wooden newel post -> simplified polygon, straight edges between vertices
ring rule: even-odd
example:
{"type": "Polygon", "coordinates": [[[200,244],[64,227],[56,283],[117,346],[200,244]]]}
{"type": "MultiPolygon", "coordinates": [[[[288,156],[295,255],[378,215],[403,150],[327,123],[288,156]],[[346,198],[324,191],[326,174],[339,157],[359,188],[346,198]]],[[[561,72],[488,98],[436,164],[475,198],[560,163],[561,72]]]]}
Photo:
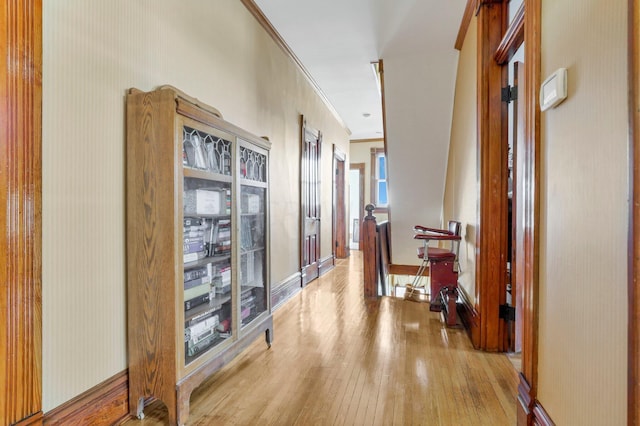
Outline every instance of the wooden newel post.
{"type": "Polygon", "coordinates": [[[375,216],[372,213],[375,208],[373,204],[368,204],[365,208],[367,215],[364,219],[361,232],[363,237],[363,266],[364,298],[374,298],[378,297],[377,290],[377,257],[376,253],[377,247],[377,225],[375,216]]]}

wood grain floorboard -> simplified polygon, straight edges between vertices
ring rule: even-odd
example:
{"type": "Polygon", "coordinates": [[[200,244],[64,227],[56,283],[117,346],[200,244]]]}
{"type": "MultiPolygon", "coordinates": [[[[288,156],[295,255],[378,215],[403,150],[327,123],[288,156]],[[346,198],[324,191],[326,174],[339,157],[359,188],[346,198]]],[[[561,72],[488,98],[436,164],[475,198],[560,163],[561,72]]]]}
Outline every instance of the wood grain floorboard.
{"type": "MultiPolygon", "coordinates": [[[[474,351],[464,329],[445,327],[439,313],[430,312],[426,303],[417,303],[386,296],[376,301],[364,301],[363,294],[361,252],[353,251],[349,259],[337,260],[335,268],[300,291],[274,313],[274,342],[269,350],[261,338],[192,393],[188,425],[208,426],[227,425],[432,425],[443,426],[512,425],[516,423],[517,373],[506,355],[474,351]]],[[[145,409],[145,420],[130,419],[125,426],[152,426],[168,424],[167,410],[160,400],[145,409]]]]}

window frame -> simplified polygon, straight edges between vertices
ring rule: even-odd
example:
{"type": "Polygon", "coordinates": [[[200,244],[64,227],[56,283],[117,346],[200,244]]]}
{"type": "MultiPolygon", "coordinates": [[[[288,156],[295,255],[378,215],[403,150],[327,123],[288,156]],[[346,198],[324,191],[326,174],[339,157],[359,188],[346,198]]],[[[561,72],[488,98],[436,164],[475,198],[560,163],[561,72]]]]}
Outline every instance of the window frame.
{"type": "Polygon", "coordinates": [[[374,213],[388,213],[389,209],[389,202],[384,206],[378,206],[377,188],[380,181],[384,181],[386,183],[387,191],[387,198],[389,189],[388,182],[388,161],[385,148],[371,148],[370,175],[370,203],[376,206],[374,213]],[[379,155],[383,155],[385,159],[385,179],[378,179],[378,159],[379,155]]]}

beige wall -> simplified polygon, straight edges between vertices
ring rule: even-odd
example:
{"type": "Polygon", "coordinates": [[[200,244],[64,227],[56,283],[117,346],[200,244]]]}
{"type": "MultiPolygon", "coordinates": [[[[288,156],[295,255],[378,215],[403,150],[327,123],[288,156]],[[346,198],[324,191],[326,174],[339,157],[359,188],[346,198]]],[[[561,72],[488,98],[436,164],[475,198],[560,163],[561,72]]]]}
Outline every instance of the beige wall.
{"type": "MultiPolygon", "coordinates": [[[[364,206],[371,203],[371,148],[384,148],[384,143],[382,139],[378,141],[366,142],[351,142],[349,151],[351,164],[358,163],[365,163],[364,180],[364,206]]],[[[388,219],[388,215],[383,213],[376,213],[375,215],[377,223],[379,223],[388,219]]],[[[351,182],[351,185],[358,183],[351,182]]]]}
{"type": "Polygon", "coordinates": [[[459,282],[473,302],[475,298],[475,246],[478,200],[478,187],[477,178],[478,174],[477,151],[477,112],[476,105],[477,89],[476,80],[477,60],[477,19],[472,17],[459,58],[454,103],[450,145],[446,176],[443,209],[443,224],[450,220],[456,220],[462,222],[462,240],[459,253],[460,271],[459,282]]]}
{"type": "Polygon", "coordinates": [[[271,141],[271,220],[271,282],[277,282],[299,271],[299,114],[304,114],[309,125],[322,131],[324,142],[322,172],[326,182],[322,187],[322,216],[329,225],[322,228],[322,258],[331,254],[331,209],[332,143],[348,153],[348,133],[332,116],[297,68],[287,59],[239,1],[116,0],[105,2],[67,0],[43,3],[44,50],[43,83],[43,407],[46,412],[126,368],[125,193],[124,95],[131,86],[145,91],[168,83],[221,110],[227,120],[271,141]]]}
{"type": "Polygon", "coordinates": [[[627,266],[628,174],[627,109],[627,2],[623,0],[543,0],[542,5],[542,79],[561,66],[568,69],[568,99],[557,108],[541,113],[542,134],[540,281],[539,377],[538,399],[557,425],[626,425],[627,383],[627,266]]]}
{"type": "Polygon", "coordinates": [[[438,49],[428,56],[422,52],[403,53],[383,56],[384,64],[384,76],[389,192],[392,232],[392,250],[394,263],[405,265],[418,264],[413,228],[417,224],[432,227],[439,227],[441,223],[442,206],[453,103],[452,93],[454,89],[458,53],[453,47],[453,38],[450,44],[438,39],[438,49]]]}

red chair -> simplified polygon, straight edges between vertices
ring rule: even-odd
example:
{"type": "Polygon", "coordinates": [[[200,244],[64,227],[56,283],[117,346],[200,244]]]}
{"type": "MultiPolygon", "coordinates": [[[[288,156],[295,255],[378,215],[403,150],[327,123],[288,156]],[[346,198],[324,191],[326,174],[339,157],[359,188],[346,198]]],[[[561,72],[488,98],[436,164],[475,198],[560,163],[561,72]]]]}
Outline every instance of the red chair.
{"type": "Polygon", "coordinates": [[[423,241],[423,245],[417,249],[418,258],[422,261],[412,285],[408,285],[405,294],[406,299],[414,300],[414,294],[417,288],[422,287],[419,283],[420,278],[426,268],[430,267],[430,310],[440,312],[444,310],[447,326],[456,325],[457,321],[456,307],[458,290],[457,286],[458,270],[458,255],[460,240],[461,223],[456,221],[449,221],[447,230],[430,228],[418,225],[414,227],[414,239],[423,241]],[[450,243],[447,248],[429,246],[429,241],[445,241],[450,243]]]}

